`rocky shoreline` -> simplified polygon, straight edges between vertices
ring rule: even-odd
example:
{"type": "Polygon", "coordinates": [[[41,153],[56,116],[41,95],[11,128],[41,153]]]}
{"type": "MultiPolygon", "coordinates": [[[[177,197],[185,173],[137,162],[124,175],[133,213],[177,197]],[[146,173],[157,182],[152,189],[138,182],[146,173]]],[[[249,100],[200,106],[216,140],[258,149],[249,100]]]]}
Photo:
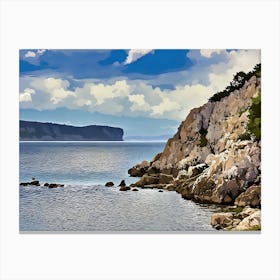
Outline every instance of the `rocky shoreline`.
{"type": "MultiPolygon", "coordinates": [[[[260,106],[257,102],[260,98],[261,80],[258,75],[254,75],[239,88],[217,101],[211,101],[198,108],[193,109],[181,124],[173,138],[169,139],[162,153],[157,154],[151,162],[144,161],[127,170],[130,176],[141,178],[129,187],[164,189],[177,192],[185,199],[192,200],[199,203],[225,205],[245,208],[237,215],[233,212],[213,214],[211,221],[212,226],[217,229],[234,230],[261,230],[261,144],[260,137],[248,131],[248,127],[252,126],[252,111],[256,109],[260,110],[260,106]]],[[[255,118],[254,120],[258,126],[261,120],[255,118]]]]}

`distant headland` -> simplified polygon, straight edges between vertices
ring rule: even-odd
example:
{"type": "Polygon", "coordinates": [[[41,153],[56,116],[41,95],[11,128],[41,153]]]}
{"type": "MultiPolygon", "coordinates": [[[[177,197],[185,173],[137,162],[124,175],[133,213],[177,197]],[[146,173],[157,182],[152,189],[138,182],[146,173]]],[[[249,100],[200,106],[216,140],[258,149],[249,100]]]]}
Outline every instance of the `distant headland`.
{"type": "Polygon", "coordinates": [[[80,127],[68,125],[52,123],[45,123],[32,121],[28,121],[20,120],[20,141],[123,141],[123,136],[124,132],[122,128],[106,126],[92,125],[80,127]]]}

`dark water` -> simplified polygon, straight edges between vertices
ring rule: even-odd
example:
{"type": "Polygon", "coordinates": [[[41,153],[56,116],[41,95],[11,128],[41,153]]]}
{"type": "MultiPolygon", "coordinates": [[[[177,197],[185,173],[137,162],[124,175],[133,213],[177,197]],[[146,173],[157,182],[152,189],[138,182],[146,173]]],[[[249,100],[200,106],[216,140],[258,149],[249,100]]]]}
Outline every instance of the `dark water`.
{"type": "Polygon", "coordinates": [[[20,231],[27,231],[170,231],[208,231],[212,229],[209,223],[213,210],[182,199],[177,193],[173,192],[141,189],[137,192],[120,192],[118,187],[104,187],[104,182],[113,181],[117,186],[123,178],[128,184],[136,181],[127,174],[128,168],[143,160],[151,160],[155,154],[163,150],[165,143],[155,142],[41,142],[26,143],[20,142],[20,181],[30,181],[33,176],[42,183],[51,182],[66,184],[64,188],[49,189],[45,187],[20,187],[19,195],[20,209],[20,231]]]}

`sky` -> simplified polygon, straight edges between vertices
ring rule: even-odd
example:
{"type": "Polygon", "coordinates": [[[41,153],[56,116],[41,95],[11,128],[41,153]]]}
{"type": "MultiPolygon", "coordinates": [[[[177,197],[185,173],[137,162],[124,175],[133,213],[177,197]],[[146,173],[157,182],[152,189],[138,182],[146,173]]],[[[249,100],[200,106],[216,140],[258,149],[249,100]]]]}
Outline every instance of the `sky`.
{"type": "Polygon", "coordinates": [[[123,127],[125,136],[146,136],[173,135],[192,108],[200,106],[207,102],[212,95],[226,87],[232,79],[234,74],[239,71],[249,72],[260,60],[260,50],[230,49],[226,50],[222,49],[153,49],[101,50],[23,49],[19,51],[20,66],[19,89],[20,119],[27,120],[59,123],[83,126],[93,124],[123,127]]]}

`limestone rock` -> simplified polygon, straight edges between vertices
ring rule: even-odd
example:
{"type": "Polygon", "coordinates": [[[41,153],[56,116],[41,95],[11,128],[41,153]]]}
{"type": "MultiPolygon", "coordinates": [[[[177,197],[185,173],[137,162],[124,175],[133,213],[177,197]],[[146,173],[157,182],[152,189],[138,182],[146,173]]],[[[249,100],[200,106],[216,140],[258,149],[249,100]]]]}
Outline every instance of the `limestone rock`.
{"type": "Polygon", "coordinates": [[[164,184],[168,184],[174,180],[174,179],[172,175],[168,175],[164,174],[160,173],[162,174],[159,174],[159,183],[164,184]]]}
{"type": "Polygon", "coordinates": [[[201,203],[212,203],[232,205],[249,205],[253,207],[260,207],[260,189],[251,188],[252,184],[260,186],[261,178],[261,141],[255,141],[253,137],[248,140],[241,140],[240,136],[247,131],[249,119],[249,110],[252,104],[252,98],[257,96],[261,87],[261,79],[253,76],[240,89],[232,91],[229,95],[216,102],[208,102],[202,106],[191,110],[186,118],[180,125],[176,134],[168,140],[162,153],[156,155],[153,161],[139,164],[136,169],[142,177],[135,185],[139,186],[165,184],[173,184],[169,188],[181,194],[183,198],[194,200],[201,203]]]}
{"type": "Polygon", "coordinates": [[[233,214],[231,213],[216,213],[211,216],[211,224],[214,228],[219,229],[220,229],[231,226],[233,223],[233,214]]]}
{"type": "Polygon", "coordinates": [[[262,211],[258,210],[256,211],[242,220],[234,229],[235,230],[260,230],[261,228],[261,212],[262,211]]]}
{"type": "Polygon", "coordinates": [[[133,185],[141,187],[147,185],[159,184],[159,177],[157,176],[145,174],[140,178],[140,180],[133,185]]]}
{"type": "Polygon", "coordinates": [[[128,174],[129,172],[130,176],[135,177],[140,177],[144,175],[148,168],[149,168],[150,164],[148,161],[142,161],[141,163],[134,166],[128,170],[128,174]]]}
{"type": "Polygon", "coordinates": [[[237,206],[241,206],[242,207],[247,206],[256,207],[260,207],[261,203],[261,187],[259,186],[254,186],[256,185],[249,187],[246,191],[242,193],[235,199],[235,203],[233,203],[237,206]]]}

